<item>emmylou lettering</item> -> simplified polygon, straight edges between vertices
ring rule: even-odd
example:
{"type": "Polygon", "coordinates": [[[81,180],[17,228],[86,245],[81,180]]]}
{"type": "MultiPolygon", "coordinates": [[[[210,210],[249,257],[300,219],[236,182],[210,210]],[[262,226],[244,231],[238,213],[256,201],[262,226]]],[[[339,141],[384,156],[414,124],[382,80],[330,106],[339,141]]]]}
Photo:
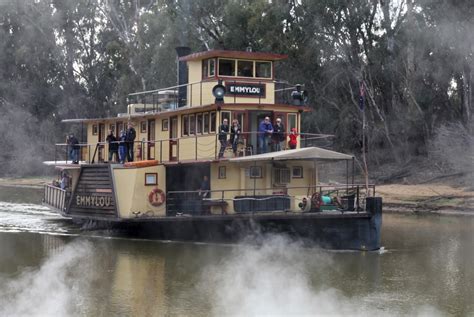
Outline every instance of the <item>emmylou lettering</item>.
{"type": "Polygon", "coordinates": [[[261,88],[259,87],[253,87],[231,86],[230,88],[230,92],[233,93],[239,93],[256,94],[260,94],[261,90],[261,88]]]}
{"type": "Polygon", "coordinates": [[[82,195],[77,195],[76,198],[76,205],[78,206],[82,206],[89,207],[87,206],[103,207],[107,207],[111,205],[111,197],[109,196],[94,196],[90,195],[86,196],[82,195]]]}
{"type": "Polygon", "coordinates": [[[232,95],[253,96],[264,96],[265,94],[265,85],[261,84],[257,84],[237,83],[226,83],[227,91],[227,93],[232,95]]]}

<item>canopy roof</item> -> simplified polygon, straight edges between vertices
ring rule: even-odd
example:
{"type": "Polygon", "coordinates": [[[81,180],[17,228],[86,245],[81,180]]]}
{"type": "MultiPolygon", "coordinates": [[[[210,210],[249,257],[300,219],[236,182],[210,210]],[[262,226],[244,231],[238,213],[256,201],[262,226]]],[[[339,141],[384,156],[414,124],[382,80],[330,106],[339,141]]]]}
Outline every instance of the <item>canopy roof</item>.
{"type": "Polygon", "coordinates": [[[266,161],[273,160],[273,161],[296,160],[318,160],[329,161],[348,160],[352,160],[353,156],[321,148],[315,147],[309,147],[298,149],[290,150],[268,153],[236,158],[229,159],[229,161],[234,162],[243,162],[266,161]]]}
{"type": "Polygon", "coordinates": [[[209,50],[190,54],[179,58],[180,61],[185,61],[200,60],[204,59],[217,57],[228,58],[247,59],[254,60],[262,60],[275,61],[285,59],[289,56],[285,54],[279,54],[264,52],[254,52],[242,51],[220,50],[209,50]]]}

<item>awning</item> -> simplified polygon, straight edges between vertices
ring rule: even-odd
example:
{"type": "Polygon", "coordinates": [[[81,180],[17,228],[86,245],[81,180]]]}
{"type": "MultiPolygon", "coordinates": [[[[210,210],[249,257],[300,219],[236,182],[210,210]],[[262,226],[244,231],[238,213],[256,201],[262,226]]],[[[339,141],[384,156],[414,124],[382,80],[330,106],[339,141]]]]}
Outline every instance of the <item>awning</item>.
{"type": "Polygon", "coordinates": [[[229,159],[230,162],[245,162],[266,161],[303,160],[312,160],[329,161],[348,160],[352,160],[354,156],[341,153],[337,152],[316,147],[310,147],[301,149],[287,150],[249,156],[229,159]]]}

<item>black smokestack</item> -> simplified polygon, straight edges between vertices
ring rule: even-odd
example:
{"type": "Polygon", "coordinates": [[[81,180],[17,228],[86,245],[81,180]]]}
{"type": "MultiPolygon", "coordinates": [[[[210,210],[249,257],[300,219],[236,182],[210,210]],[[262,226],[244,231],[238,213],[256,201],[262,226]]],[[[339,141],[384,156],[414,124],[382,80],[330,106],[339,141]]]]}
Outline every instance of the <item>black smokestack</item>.
{"type": "MultiPolygon", "coordinates": [[[[177,57],[177,75],[178,85],[188,84],[188,72],[187,63],[184,61],[179,61],[179,58],[185,56],[189,55],[191,53],[191,49],[188,47],[176,47],[177,57]]],[[[178,88],[178,106],[181,107],[186,105],[187,93],[187,86],[183,86],[178,88]]]]}

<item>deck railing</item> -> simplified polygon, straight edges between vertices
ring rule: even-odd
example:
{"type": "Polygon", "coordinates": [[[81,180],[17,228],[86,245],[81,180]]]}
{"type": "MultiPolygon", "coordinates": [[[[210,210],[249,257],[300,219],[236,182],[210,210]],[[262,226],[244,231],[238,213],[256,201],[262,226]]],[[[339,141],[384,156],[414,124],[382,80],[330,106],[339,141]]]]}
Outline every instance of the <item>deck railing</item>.
{"type": "Polygon", "coordinates": [[[68,200],[68,196],[69,196],[67,191],[58,187],[51,185],[45,185],[44,188],[43,203],[48,205],[60,211],[65,211],[66,207],[66,204],[68,200]]]}
{"type": "Polygon", "coordinates": [[[325,196],[332,198],[330,203],[321,203],[319,210],[336,210],[342,212],[360,212],[365,210],[365,201],[366,197],[375,196],[375,185],[347,184],[339,185],[322,185],[306,187],[257,188],[201,191],[203,190],[189,191],[167,191],[167,215],[172,216],[179,214],[202,215],[208,214],[211,208],[217,209],[223,214],[227,213],[227,209],[231,204],[236,213],[255,212],[292,211],[294,212],[313,211],[315,210],[307,207],[304,211],[304,207],[299,205],[304,203],[304,199],[306,199],[306,203],[311,204],[311,198],[316,192],[320,197],[325,196]]]}
{"type": "MultiPolygon", "coordinates": [[[[142,160],[153,159],[163,162],[190,160],[214,160],[219,158],[219,152],[221,146],[218,133],[203,135],[194,135],[178,138],[167,139],[134,141],[134,160],[142,160]]],[[[80,161],[92,164],[108,162],[109,145],[106,141],[92,144],[78,144],[80,161]]],[[[256,132],[242,132],[239,138],[237,156],[245,156],[258,154],[258,145],[254,144],[260,133],[256,132]],[[252,135],[255,140],[252,141],[252,135]]],[[[332,135],[301,133],[299,136],[299,148],[314,146],[326,148],[330,147],[332,135]]],[[[54,160],[56,164],[59,161],[71,162],[70,147],[67,143],[56,144],[54,160]]],[[[234,157],[231,143],[227,135],[228,142],[225,153],[226,158],[234,157]]],[[[284,143],[284,150],[289,148],[287,139],[284,143]]],[[[270,145],[269,150],[271,153],[271,145],[270,145]]]]}
{"type": "MultiPolygon", "coordinates": [[[[129,94],[127,98],[127,103],[135,105],[134,113],[141,112],[145,113],[154,112],[160,112],[174,110],[184,106],[197,107],[213,104],[215,99],[212,93],[212,88],[217,84],[216,81],[199,81],[190,83],[153,90],[138,92],[129,94]],[[185,90],[186,94],[181,93],[185,90]]],[[[274,84],[274,95],[272,99],[267,93],[259,95],[247,100],[246,103],[264,104],[268,103],[293,104],[292,93],[296,88],[296,85],[283,81],[256,81],[252,80],[251,84],[265,86],[265,93],[269,90],[266,84],[274,84]]],[[[231,93],[227,91],[225,97],[225,104],[232,104],[241,103],[239,93],[231,93]]],[[[225,84],[236,84],[246,82],[246,79],[232,80],[225,79],[225,84]]]]}

